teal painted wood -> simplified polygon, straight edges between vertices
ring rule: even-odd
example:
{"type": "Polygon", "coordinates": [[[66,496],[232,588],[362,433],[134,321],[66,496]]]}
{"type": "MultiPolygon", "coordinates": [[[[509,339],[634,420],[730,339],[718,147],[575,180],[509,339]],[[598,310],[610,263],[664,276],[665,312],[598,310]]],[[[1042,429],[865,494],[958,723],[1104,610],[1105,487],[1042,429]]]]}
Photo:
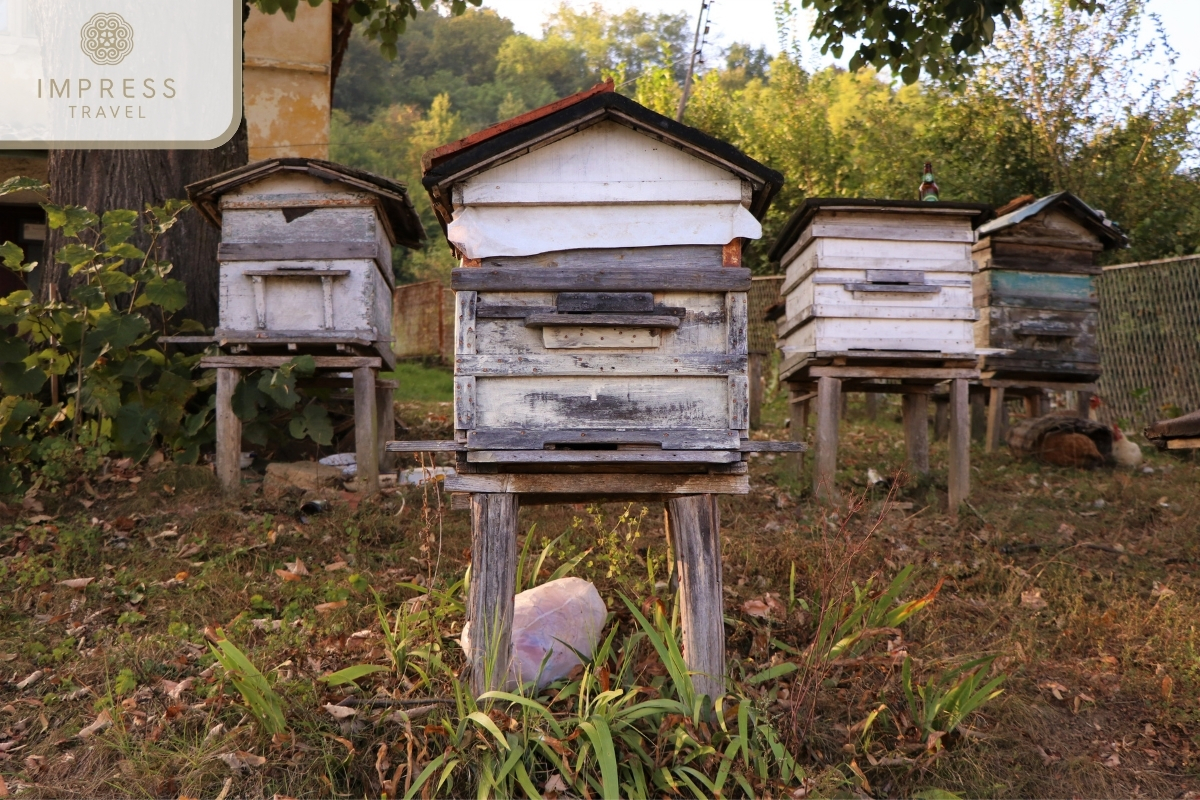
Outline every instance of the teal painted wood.
{"type": "Polygon", "coordinates": [[[1080,302],[1098,302],[1094,276],[1086,275],[1039,273],[999,270],[991,270],[985,273],[991,280],[991,292],[992,296],[1041,297],[1051,297],[1080,302]]]}

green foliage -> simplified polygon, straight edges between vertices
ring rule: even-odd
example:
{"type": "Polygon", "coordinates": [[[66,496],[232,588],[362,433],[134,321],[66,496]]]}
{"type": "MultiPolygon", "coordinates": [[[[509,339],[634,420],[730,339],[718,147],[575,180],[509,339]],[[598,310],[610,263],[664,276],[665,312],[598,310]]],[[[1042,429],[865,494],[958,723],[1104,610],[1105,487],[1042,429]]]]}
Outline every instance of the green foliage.
{"type": "Polygon", "coordinates": [[[210,649],[243,699],[245,705],[264,733],[271,735],[284,732],[287,727],[279,697],[263,675],[236,646],[225,637],[222,631],[217,629],[218,640],[216,645],[210,643],[210,649]]]}
{"type": "Polygon", "coordinates": [[[923,737],[933,737],[934,746],[940,746],[940,738],[935,734],[947,734],[952,732],[972,714],[1003,692],[1000,688],[1007,675],[1000,674],[985,683],[984,679],[996,657],[991,656],[973,660],[961,666],[931,678],[927,685],[913,687],[911,658],[906,657],[902,669],[901,679],[909,715],[923,737]]]}

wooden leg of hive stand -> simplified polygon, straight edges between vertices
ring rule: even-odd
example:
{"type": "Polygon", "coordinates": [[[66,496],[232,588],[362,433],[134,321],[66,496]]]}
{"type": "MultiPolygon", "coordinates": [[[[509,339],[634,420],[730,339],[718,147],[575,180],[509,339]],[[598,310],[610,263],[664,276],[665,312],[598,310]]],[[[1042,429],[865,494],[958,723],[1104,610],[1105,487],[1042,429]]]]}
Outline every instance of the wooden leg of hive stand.
{"type": "Polygon", "coordinates": [[[902,399],[902,409],[908,465],[915,474],[929,473],[928,405],[928,396],[924,394],[903,394],[902,399]]]}
{"type": "Polygon", "coordinates": [[[517,553],[516,536],[520,496],[510,493],[477,493],[471,495],[472,534],[471,567],[467,606],[467,618],[471,624],[470,636],[471,690],[476,697],[486,692],[505,687],[511,657],[517,553]]]}
{"type": "Polygon", "coordinates": [[[934,396],[935,409],[934,420],[934,437],[936,441],[942,441],[948,436],[949,428],[949,409],[948,398],[944,396],[934,396]]]}
{"type": "Polygon", "coordinates": [[[991,453],[996,452],[1000,445],[1003,432],[1005,412],[1005,387],[992,387],[990,390],[985,451],[991,453]]]}
{"type": "Polygon", "coordinates": [[[360,367],[353,370],[353,385],[355,416],[355,438],[357,471],[356,482],[363,494],[373,494],[379,491],[379,428],[376,410],[376,369],[369,367],[360,367]]]}
{"type": "Polygon", "coordinates": [[[217,368],[216,402],[216,471],[222,490],[233,491],[240,487],[240,467],[242,423],[234,412],[232,404],[233,395],[240,377],[240,370],[233,368],[217,368]]]}
{"type": "Polygon", "coordinates": [[[987,414],[985,404],[986,400],[983,394],[977,392],[968,397],[970,417],[969,433],[971,440],[983,443],[986,437],[987,423],[987,414]]]}
{"type": "Polygon", "coordinates": [[[970,476],[969,454],[970,438],[970,424],[968,402],[968,381],[964,379],[956,379],[951,382],[950,399],[951,424],[949,438],[949,472],[948,479],[949,511],[952,516],[956,516],[960,504],[968,499],[970,476]]]}
{"type": "Polygon", "coordinates": [[[395,437],[395,419],[393,390],[389,388],[376,388],[377,440],[377,449],[379,461],[379,468],[381,472],[389,473],[394,472],[398,454],[386,452],[386,443],[395,437]]]}
{"type": "Polygon", "coordinates": [[[878,415],[879,395],[874,392],[867,392],[865,395],[865,410],[866,418],[872,422],[876,421],[878,415]]]}
{"type": "MultiPolygon", "coordinates": [[[[797,401],[789,400],[790,437],[791,441],[804,442],[807,435],[809,409],[809,400],[797,401]]],[[[793,462],[797,477],[801,479],[804,466],[804,451],[793,453],[793,462]]],[[[796,395],[795,389],[789,394],[796,395]]]]}
{"type": "Polygon", "coordinates": [[[1076,398],[1077,416],[1087,420],[1090,416],[1090,406],[1092,393],[1083,391],[1076,392],[1076,398]]]}
{"type": "Polygon", "coordinates": [[[1035,390],[1030,394],[1025,396],[1026,415],[1030,418],[1036,418],[1044,415],[1045,411],[1043,404],[1043,394],[1041,390],[1035,390]]]}
{"type": "Polygon", "coordinates": [[[764,396],[763,366],[764,356],[760,353],[751,353],[748,358],[749,406],[749,422],[752,429],[760,428],[761,418],[761,412],[764,396]]]}
{"type": "Polygon", "coordinates": [[[813,487],[814,496],[819,499],[836,501],[837,495],[835,480],[838,440],[838,426],[841,382],[839,378],[827,377],[818,378],[817,409],[813,487]]]}
{"type": "Polygon", "coordinates": [[[695,693],[714,699],[725,694],[725,635],[723,617],[722,566],[717,495],[705,494],[683,496],[667,501],[669,533],[672,538],[680,590],[680,613],[684,658],[692,677],[695,693]]]}

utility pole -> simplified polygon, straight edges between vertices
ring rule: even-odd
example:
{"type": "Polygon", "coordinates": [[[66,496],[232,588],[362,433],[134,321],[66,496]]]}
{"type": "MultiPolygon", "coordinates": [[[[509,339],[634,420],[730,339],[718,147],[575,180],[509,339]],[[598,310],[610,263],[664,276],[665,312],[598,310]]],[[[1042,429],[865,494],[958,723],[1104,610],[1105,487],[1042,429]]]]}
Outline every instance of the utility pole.
{"type": "Polygon", "coordinates": [[[695,33],[693,46],[685,79],[682,94],[678,108],[676,118],[676,122],[682,122],[685,110],[690,94],[696,61],[702,49],[702,35],[707,35],[709,29],[707,21],[713,0],[702,0],[695,33]]]}

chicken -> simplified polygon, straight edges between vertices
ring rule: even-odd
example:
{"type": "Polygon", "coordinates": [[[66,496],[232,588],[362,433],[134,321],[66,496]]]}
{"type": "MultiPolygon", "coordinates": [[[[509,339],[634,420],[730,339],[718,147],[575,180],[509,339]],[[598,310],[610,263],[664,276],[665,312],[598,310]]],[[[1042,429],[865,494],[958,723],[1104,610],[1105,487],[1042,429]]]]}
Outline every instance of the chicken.
{"type": "Polygon", "coordinates": [[[1087,436],[1079,433],[1051,433],[1043,439],[1039,454],[1042,460],[1054,466],[1091,468],[1099,466],[1104,463],[1104,459],[1093,440],[1087,436]]]}
{"type": "Polygon", "coordinates": [[[1113,456],[1119,466],[1130,468],[1135,468],[1142,463],[1143,455],[1140,447],[1125,436],[1116,424],[1111,427],[1114,433],[1113,456]]]}

